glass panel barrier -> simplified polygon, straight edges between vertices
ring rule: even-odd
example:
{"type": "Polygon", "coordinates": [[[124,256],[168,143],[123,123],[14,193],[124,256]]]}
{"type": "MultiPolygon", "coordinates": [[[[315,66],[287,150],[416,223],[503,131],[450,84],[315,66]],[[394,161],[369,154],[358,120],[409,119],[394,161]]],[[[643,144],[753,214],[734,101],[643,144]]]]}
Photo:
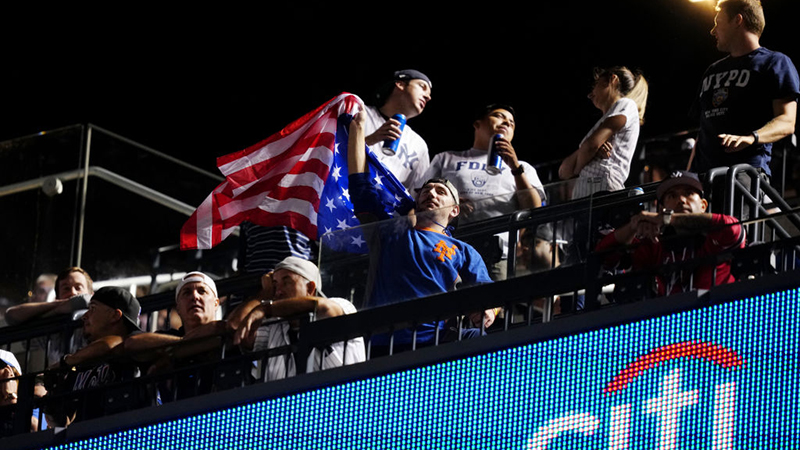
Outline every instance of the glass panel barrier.
{"type": "Polygon", "coordinates": [[[154,150],[93,126],[91,139],[90,166],[104,169],[103,174],[90,178],[88,185],[82,265],[98,279],[124,278],[145,275],[187,272],[201,267],[213,276],[225,277],[233,274],[232,261],[236,260],[238,249],[238,238],[232,236],[213,249],[200,252],[184,252],[177,248],[180,229],[194,210],[223,179],[215,168],[211,172],[198,169],[154,150]],[[173,201],[166,204],[157,203],[161,195],[173,201]],[[151,190],[160,195],[156,198],[147,195],[151,190]],[[105,176],[108,171],[114,176],[105,176]]]}
{"type": "MultiPolygon", "coordinates": [[[[75,214],[81,196],[76,182],[50,180],[42,187],[42,179],[54,174],[76,172],[81,166],[83,127],[74,126],[11,140],[0,143],[0,208],[3,212],[3,219],[0,225],[0,246],[3,256],[0,266],[0,326],[4,323],[3,311],[8,306],[27,300],[37,294],[35,287],[37,277],[43,272],[55,272],[69,265],[74,253],[73,238],[77,224],[75,214]]],[[[47,298],[46,290],[36,300],[41,302],[47,298]]]]}
{"type": "Polygon", "coordinates": [[[97,283],[130,285],[141,295],[158,291],[158,283],[174,280],[174,275],[201,268],[212,276],[227,277],[235,273],[239,245],[237,236],[231,236],[212,250],[184,252],[177,249],[180,229],[194,210],[223,179],[216,171],[202,170],[100,128],[89,126],[75,126],[0,143],[0,207],[12,213],[4,217],[2,228],[3,269],[0,278],[0,313],[9,306],[26,301],[37,290],[34,285],[38,276],[44,273],[57,273],[72,265],[81,265],[97,283]]]}

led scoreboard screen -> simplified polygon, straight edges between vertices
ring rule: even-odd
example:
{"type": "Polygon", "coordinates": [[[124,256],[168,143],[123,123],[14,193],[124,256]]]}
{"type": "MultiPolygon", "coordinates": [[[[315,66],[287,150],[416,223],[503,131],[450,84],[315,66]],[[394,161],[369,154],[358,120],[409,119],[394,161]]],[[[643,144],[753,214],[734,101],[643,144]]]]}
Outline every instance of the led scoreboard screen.
{"type": "Polygon", "coordinates": [[[800,312],[797,289],[727,303],[395,373],[120,432],[64,445],[57,448],[108,449],[307,449],[616,449],[774,449],[799,448],[798,419],[800,312]]]}

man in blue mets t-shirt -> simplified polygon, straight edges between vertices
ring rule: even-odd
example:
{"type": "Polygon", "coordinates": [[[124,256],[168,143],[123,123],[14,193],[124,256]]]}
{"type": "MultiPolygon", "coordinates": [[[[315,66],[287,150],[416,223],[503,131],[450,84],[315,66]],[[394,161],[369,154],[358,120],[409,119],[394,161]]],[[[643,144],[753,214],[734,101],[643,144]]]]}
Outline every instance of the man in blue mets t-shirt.
{"type": "MultiPolygon", "coordinates": [[[[368,294],[370,306],[378,306],[454,290],[459,285],[465,286],[491,282],[485,263],[473,247],[449,235],[448,225],[459,213],[458,193],[452,183],[444,179],[430,179],[420,188],[416,204],[416,215],[405,222],[388,221],[374,232],[370,242],[370,251],[377,256],[376,276],[368,294]]],[[[391,218],[381,203],[375,186],[369,178],[364,151],[349,151],[349,191],[358,219],[364,223],[391,218]]],[[[358,114],[352,121],[350,133],[351,149],[363,149],[363,118],[358,114]]],[[[417,345],[432,342],[437,328],[443,328],[443,322],[420,325],[417,330],[417,345]]],[[[473,316],[473,323],[482,321],[487,328],[494,320],[495,314],[494,310],[488,310],[473,316]]],[[[394,342],[401,344],[411,342],[412,330],[396,332],[394,342]]],[[[373,344],[382,344],[384,339],[388,342],[388,336],[373,337],[373,344]]]]}

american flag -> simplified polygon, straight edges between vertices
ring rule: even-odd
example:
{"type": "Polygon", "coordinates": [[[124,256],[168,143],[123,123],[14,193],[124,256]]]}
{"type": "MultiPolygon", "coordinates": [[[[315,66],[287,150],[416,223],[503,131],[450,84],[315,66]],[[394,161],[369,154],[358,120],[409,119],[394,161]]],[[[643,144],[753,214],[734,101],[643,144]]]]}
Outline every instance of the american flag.
{"type": "MultiPolygon", "coordinates": [[[[364,107],[362,100],[353,94],[342,93],[268,138],[248,148],[217,158],[217,165],[226,179],[207,197],[180,230],[181,249],[210,249],[232,233],[239,224],[246,220],[261,226],[286,226],[297,230],[314,240],[326,233],[336,237],[328,241],[339,246],[338,250],[365,251],[366,247],[360,233],[345,235],[336,232],[360,225],[353,213],[353,206],[349,198],[347,161],[348,129],[353,116],[364,107]]],[[[400,182],[367,150],[370,173],[389,213],[406,213],[413,205],[413,199],[400,182]]]]}

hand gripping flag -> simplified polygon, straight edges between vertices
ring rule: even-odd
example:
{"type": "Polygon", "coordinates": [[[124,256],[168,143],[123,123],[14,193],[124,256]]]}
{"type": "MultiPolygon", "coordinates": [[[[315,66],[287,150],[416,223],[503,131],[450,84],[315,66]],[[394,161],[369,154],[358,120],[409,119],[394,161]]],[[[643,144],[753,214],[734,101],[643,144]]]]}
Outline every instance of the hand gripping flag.
{"type": "MultiPolygon", "coordinates": [[[[232,233],[239,224],[245,220],[263,226],[285,226],[298,230],[310,238],[318,239],[325,233],[349,228],[358,224],[348,192],[347,148],[349,124],[355,114],[364,108],[361,98],[348,93],[343,93],[292,123],[279,132],[248,148],[217,158],[217,166],[226,178],[202,203],[183,226],[180,235],[181,249],[210,249],[232,233]]],[[[367,148],[367,157],[371,176],[381,194],[388,212],[406,213],[413,205],[413,200],[407,190],[377,159],[367,148]]],[[[358,251],[363,242],[355,236],[352,250],[358,251]]]]}

